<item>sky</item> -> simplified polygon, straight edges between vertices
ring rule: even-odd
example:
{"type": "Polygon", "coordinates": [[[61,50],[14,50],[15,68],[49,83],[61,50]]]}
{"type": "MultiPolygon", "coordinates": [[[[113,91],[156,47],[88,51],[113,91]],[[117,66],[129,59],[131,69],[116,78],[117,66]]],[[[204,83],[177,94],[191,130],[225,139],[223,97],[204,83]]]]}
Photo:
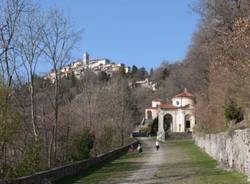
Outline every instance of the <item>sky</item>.
{"type": "Polygon", "coordinates": [[[199,18],[190,8],[194,0],[39,0],[41,6],[45,9],[52,7],[58,7],[64,10],[65,15],[71,18],[75,26],[75,30],[82,30],[82,38],[79,42],[76,49],[73,53],[73,58],[82,58],[84,52],[87,51],[92,59],[99,58],[107,58],[117,63],[123,63],[129,66],[135,65],[139,67],[143,66],[147,69],[158,67],[162,61],[168,61],[173,62],[181,60],[185,57],[192,38],[192,33],[197,29],[199,18]]]}

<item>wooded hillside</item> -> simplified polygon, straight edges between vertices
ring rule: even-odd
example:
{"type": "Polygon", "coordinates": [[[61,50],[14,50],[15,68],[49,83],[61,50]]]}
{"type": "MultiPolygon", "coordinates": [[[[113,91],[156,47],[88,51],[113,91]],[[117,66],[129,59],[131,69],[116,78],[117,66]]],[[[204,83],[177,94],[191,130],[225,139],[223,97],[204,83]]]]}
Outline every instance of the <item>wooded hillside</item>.
{"type": "Polygon", "coordinates": [[[163,99],[165,96],[170,97],[186,88],[195,94],[197,103],[197,110],[196,112],[198,129],[204,131],[219,131],[227,129],[232,124],[239,122],[244,119],[245,123],[249,123],[249,107],[250,93],[249,89],[250,85],[250,77],[249,73],[250,67],[250,57],[249,53],[250,41],[250,2],[247,0],[205,0],[193,5],[194,11],[200,15],[201,19],[199,25],[198,31],[194,33],[192,42],[186,57],[183,61],[172,64],[165,62],[158,69],[154,71],[152,78],[160,84],[159,94],[163,99]]]}
{"type": "Polygon", "coordinates": [[[149,106],[152,100],[157,96],[168,100],[172,97],[186,88],[196,96],[196,105],[197,131],[213,132],[225,130],[243,121],[245,125],[249,124],[250,100],[250,4],[250,0],[201,0],[196,4],[192,5],[194,12],[200,14],[200,21],[198,29],[194,34],[191,44],[185,59],[177,62],[164,62],[156,69],[151,69],[150,74],[143,68],[132,67],[132,72],[126,74],[122,70],[111,78],[97,76],[91,71],[86,71],[84,76],[80,79],[76,79],[73,74],[62,79],[59,74],[61,67],[72,60],[71,53],[81,36],[81,32],[74,29],[72,22],[59,9],[52,9],[45,12],[37,5],[27,0],[0,0],[0,177],[4,178],[28,175],[38,171],[65,164],[74,161],[88,158],[125,144],[131,132],[144,116],[144,109],[149,106]],[[132,88],[129,83],[143,79],[148,78],[157,83],[158,91],[142,87],[132,88]],[[56,74],[54,83],[37,74],[38,69],[44,65],[49,66],[56,74]]]}

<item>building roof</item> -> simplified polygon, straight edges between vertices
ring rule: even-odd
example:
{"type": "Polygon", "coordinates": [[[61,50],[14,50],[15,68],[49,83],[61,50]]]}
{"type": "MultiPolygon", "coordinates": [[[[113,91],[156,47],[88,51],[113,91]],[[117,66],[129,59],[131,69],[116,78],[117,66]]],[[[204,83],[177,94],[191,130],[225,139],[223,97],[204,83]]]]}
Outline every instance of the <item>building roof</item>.
{"type": "Polygon", "coordinates": [[[173,105],[174,104],[165,103],[161,103],[160,108],[163,109],[176,109],[179,108],[173,105]]]}
{"type": "Polygon", "coordinates": [[[174,97],[186,97],[193,98],[194,96],[192,93],[188,92],[185,92],[178,94],[174,97]]]}
{"type": "Polygon", "coordinates": [[[176,106],[172,104],[166,103],[162,103],[160,106],[161,109],[169,110],[176,109],[181,109],[190,108],[190,105],[189,104],[184,106],[182,106],[178,107],[180,106],[176,106]]]}
{"type": "Polygon", "coordinates": [[[158,109],[158,107],[149,107],[145,109],[147,110],[151,109],[150,110],[154,109],[158,109]]]}
{"type": "Polygon", "coordinates": [[[96,62],[105,60],[110,62],[110,60],[106,58],[98,58],[94,59],[91,59],[90,62],[96,62]]]}
{"type": "Polygon", "coordinates": [[[161,102],[162,100],[162,99],[158,97],[157,97],[152,101],[161,102]]]}

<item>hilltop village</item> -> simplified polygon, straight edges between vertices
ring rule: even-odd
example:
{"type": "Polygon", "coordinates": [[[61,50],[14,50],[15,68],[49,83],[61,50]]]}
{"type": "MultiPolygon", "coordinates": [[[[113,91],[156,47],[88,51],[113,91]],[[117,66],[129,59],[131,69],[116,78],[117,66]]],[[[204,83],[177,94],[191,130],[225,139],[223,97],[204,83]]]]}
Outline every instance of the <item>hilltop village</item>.
{"type": "MultiPolygon", "coordinates": [[[[131,67],[124,65],[126,64],[112,62],[110,59],[104,58],[94,59],[90,59],[90,54],[86,52],[83,55],[83,60],[79,59],[71,63],[64,66],[59,70],[58,74],[59,74],[60,78],[69,77],[70,75],[74,75],[77,79],[79,79],[84,75],[85,71],[92,71],[94,74],[99,75],[103,74],[107,76],[107,78],[112,78],[114,74],[121,72],[123,72],[125,75],[131,73],[132,71],[131,67]]],[[[151,90],[156,92],[157,88],[157,84],[149,79],[150,78],[146,77],[142,80],[130,81],[128,85],[132,88],[140,87],[153,89],[151,90]]],[[[52,70],[49,74],[44,77],[44,79],[49,79],[53,84],[56,78],[56,72],[52,70]]]]}
{"type": "MultiPolygon", "coordinates": [[[[94,59],[90,59],[90,57],[89,53],[85,52],[83,55],[83,60],[79,59],[73,62],[62,67],[59,72],[61,78],[66,77],[72,74],[74,74],[75,77],[79,79],[84,73],[84,71],[89,70],[93,72],[98,75],[102,72],[105,72],[110,78],[115,73],[120,71],[124,69],[125,74],[130,72],[130,67],[128,67],[121,63],[117,64],[106,58],[94,59]]],[[[56,80],[55,79],[56,75],[54,71],[53,71],[47,75],[45,79],[49,79],[52,81],[56,80]]]]}

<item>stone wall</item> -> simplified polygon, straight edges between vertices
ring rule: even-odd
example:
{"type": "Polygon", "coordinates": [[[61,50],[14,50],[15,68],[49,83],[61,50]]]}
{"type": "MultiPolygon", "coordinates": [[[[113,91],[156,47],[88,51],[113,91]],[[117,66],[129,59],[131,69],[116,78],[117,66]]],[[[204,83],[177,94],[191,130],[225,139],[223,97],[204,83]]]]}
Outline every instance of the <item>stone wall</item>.
{"type": "Polygon", "coordinates": [[[230,133],[226,132],[214,134],[209,134],[193,133],[193,140],[194,140],[196,145],[197,145],[201,148],[221,164],[223,167],[231,169],[236,170],[246,175],[250,178],[250,129],[245,129],[243,130],[236,130],[230,133]]]}
{"type": "Polygon", "coordinates": [[[189,133],[182,132],[176,133],[169,132],[171,133],[166,134],[166,139],[168,140],[172,140],[187,139],[192,139],[192,133],[191,132],[189,133]]]}
{"type": "Polygon", "coordinates": [[[14,180],[8,181],[1,181],[0,179],[0,184],[50,184],[63,178],[68,176],[72,176],[77,175],[84,172],[85,171],[89,168],[107,161],[111,161],[126,153],[131,145],[136,146],[137,146],[138,142],[139,141],[136,141],[128,145],[98,156],[94,158],[88,159],[90,160],[85,160],[77,162],[60,167],[51,169],[51,170],[40,172],[30,176],[21,177],[14,180]]]}

